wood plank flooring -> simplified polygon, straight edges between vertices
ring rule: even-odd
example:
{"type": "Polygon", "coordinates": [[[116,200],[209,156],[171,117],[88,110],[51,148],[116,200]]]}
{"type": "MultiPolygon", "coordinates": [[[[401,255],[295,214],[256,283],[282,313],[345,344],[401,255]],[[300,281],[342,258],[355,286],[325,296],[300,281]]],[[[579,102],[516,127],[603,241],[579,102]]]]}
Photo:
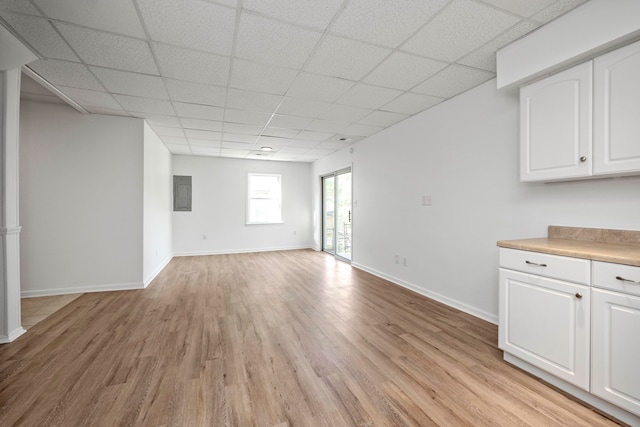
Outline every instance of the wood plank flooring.
{"type": "Polygon", "coordinates": [[[497,348],[497,327],[358,270],[323,253],[303,250],[297,251],[175,258],[146,290],[85,294],[38,324],[13,343],[0,346],[0,426],[347,426],[611,426],[617,424],[502,361],[502,354],[497,348]]]}

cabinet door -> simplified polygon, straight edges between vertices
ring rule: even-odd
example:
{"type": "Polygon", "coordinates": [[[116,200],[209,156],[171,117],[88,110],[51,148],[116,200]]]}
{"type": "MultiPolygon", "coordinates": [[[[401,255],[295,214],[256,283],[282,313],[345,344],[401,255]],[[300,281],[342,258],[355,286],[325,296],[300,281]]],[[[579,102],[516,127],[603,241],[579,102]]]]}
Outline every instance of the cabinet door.
{"type": "Polygon", "coordinates": [[[589,391],[590,325],[590,296],[589,287],[504,269],[500,269],[499,346],[505,351],[572,384],[585,390],[589,391]]]}
{"type": "Polygon", "coordinates": [[[632,296],[600,289],[592,289],[592,296],[593,307],[592,314],[592,327],[593,331],[592,350],[592,393],[635,414],[640,416],[640,297],[632,296]]]}
{"type": "Polygon", "coordinates": [[[521,181],[546,181],[591,176],[591,163],[592,129],[591,125],[592,109],[592,61],[585,63],[521,88],[520,97],[520,140],[521,159],[520,172],[521,181]]]}
{"type": "Polygon", "coordinates": [[[594,166],[594,174],[620,174],[640,172],[640,41],[597,58],[594,62],[594,166]]]}

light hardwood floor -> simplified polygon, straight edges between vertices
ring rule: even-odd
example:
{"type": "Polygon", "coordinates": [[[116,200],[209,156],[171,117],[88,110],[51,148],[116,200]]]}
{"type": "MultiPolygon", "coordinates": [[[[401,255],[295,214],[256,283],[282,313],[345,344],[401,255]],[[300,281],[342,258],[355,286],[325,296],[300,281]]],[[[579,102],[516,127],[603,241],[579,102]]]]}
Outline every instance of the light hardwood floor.
{"type": "Polygon", "coordinates": [[[404,289],[312,250],[175,258],[147,290],[84,294],[32,328],[15,342],[0,346],[0,426],[48,426],[115,425],[182,426],[434,426],[611,426],[617,424],[506,363],[497,347],[497,327],[404,289]]]}
{"type": "Polygon", "coordinates": [[[34,326],[72,301],[80,296],[82,294],[70,294],[66,295],[60,295],[29,298],[21,298],[21,319],[22,327],[27,330],[34,326]]]}

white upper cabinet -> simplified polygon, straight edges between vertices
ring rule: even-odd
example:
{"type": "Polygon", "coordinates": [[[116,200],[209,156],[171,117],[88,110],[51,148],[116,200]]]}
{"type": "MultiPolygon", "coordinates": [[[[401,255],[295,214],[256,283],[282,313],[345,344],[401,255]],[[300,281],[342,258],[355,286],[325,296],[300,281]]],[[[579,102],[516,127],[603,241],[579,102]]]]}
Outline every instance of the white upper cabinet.
{"type": "Polygon", "coordinates": [[[521,121],[520,125],[521,141],[521,155],[520,175],[521,181],[545,181],[586,177],[592,175],[591,166],[592,128],[591,124],[592,110],[592,63],[588,62],[564,71],[529,85],[522,88],[520,94],[521,121]]]}
{"type": "Polygon", "coordinates": [[[594,152],[593,171],[594,175],[637,173],[640,169],[640,41],[594,59],[594,96],[596,100],[594,107],[594,152]]]}
{"type": "Polygon", "coordinates": [[[603,176],[640,175],[640,77],[640,42],[636,42],[521,88],[520,95],[521,119],[521,171],[520,175],[521,181],[558,181],[603,176]]]}

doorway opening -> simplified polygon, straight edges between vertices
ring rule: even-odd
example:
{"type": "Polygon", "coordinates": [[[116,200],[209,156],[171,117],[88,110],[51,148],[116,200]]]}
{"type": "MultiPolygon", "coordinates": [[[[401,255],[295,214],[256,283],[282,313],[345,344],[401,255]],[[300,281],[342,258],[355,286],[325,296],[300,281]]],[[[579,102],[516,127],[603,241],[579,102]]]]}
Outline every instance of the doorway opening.
{"type": "Polygon", "coordinates": [[[322,250],[332,254],[339,258],[350,262],[352,257],[352,175],[351,168],[347,168],[324,176],[322,176],[322,250]]]}

